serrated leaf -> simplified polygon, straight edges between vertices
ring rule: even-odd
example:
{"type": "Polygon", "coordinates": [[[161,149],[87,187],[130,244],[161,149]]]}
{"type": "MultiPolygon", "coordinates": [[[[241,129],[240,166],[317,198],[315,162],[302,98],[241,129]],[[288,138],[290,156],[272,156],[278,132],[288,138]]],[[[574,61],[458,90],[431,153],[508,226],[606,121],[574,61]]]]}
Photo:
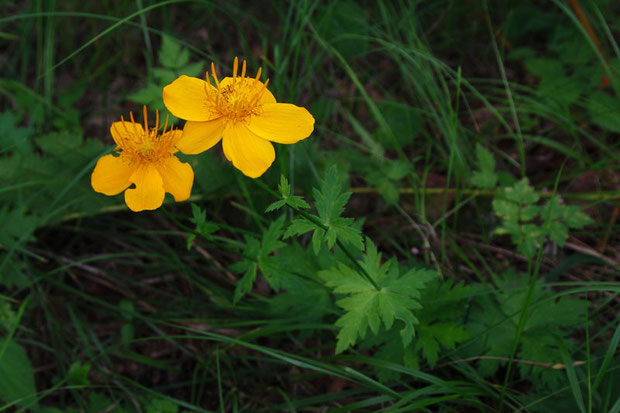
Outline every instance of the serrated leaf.
{"type": "Polygon", "coordinates": [[[162,44],[159,53],[159,61],[165,68],[176,69],[185,66],[189,60],[189,51],[181,47],[178,42],[169,36],[165,35],[162,38],[162,44]]]}
{"type": "Polygon", "coordinates": [[[512,221],[517,221],[519,217],[519,205],[513,202],[497,198],[495,198],[492,204],[493,212],[499,217],[505,220],[512,221]]]}
{"type": "Polygon", "coordinates": [[[178,76],[176,71],[171,69],[165,68],[153,68],[153,75],[157,81],[158,85],[167,85],[173,82],[178,76]]]}
{"type": "Polygon", "coordinates": [[[264,233],[262,238],[261,245],[261,255],[266,256],[270,253],[281,247],[285,246],[285,244],[279,240],[282,235],[283,231],[283,227],[285,219],[284,214],[276,220],[272,222],[264,233]]]}
{"type": "Polygon", "coordinates": [[[0,132],[0,153],[7,151],[11,151],[24,154],[32,151],[32,144],[30,140],[33,130],[31,127],[21,127],[17,126],[19,121],[13,113],[9,111],[0,114],[0,132]]]}
{"type": "Polygon", "coordinates": [[[37,146],[45,153],[59,157],[65,157],[69,153],[73,153],[74,150],[82,144],[82,137],[79,132],[64,131],[62,132],[54,132],[35,138],[37,146]]]}
{"type": "Polygon", "coordinates": [[[478,170],[473,173],[471,180],[473,185],[481,189],[491,189],[495,187],[497,183],[497,174],[494,172],[495,168],[495,160],[491,152],[478,143],[476,146],[476,153],[478,170]]]}
{"type": "Polygon", "coordinates": [[[251,290],[254,283],[256,279],[257,273],[257,264],[249,265],[249,268],[241,279],[237,282],[234,294],[233,300],[233,304],[235,304],[242,298],[251,290]]]}
{"type": "Polygon", "coordinates": [[[590,95],[586,104],[591,118],[593,122],[603,129],[612,132],[620,133],[620,99],[617,97],[600,91],[596,91],[590,95]]]}
{"type": "Polygon", "coordinates": [[[306,233],[316,229],[321,229],[317,225],[310,221],[304,218],[295,218],[288,227],[285,232],[283,236],[284,239],[297,235],[302,235],[306,233]]]}
{"type": "Polygon", "coordinates": [[[515,186],[504,188],[504,195],[507,200],[517,203],[522,204],[532,204],[538,201],[540,197],[535,191],[534,188],[529,185],[529,178],[523,178],[514,185],[515,186]]]}
{"type": "Polygon", "coordinates": [[[341,263],[331,269],[319,272],[319,276],[336,294],[348,294],[348,296],[337,301],[336,304],[345,310],[345,314],[336,322],[336,326],[340,327],[336,351],[340,353],[365,336],[367,328],[376,334],[381,323],[389,330],[397,319],[403,323],[400,335],[404,347],[410,343],[414,335],[414,326],[418,321],[412,311],[422,308],[417,300],[420,296],[419,290],[424,288],[425,284],[437,276],[436,272],[428,270],[411,270],[399,278],[398,264],[393,260],[381,265],[380,260],[381,256],[372,242],[366,240],[367,250],[360,264],[379,287],[377,290],[372,283],[358,272],[341,263]]]}
{"type": "Polygon", "coordinates": [[[549,228],[548,232],[550,240],[554,242],[559,246],[562,247],[565,243],[568,237],[568,228],[562,222],[554,221],[549,224],[549,228]]]}
{"type": "Polygon", "coordinates": [[[582,212],[578,206],[565,206],[563,210],[562,218],[564,219],[566,224],[571,228],[581,228],[594,222],[589,216],[582,212]]]}
{"type": "Polygon", "coordinates": [[[420,342],[418,345],[421,349],[423,355],[431,367],[434,367],[438,359],[439,350],[441,346],[454,350],[456,343],[463,342],[471,337],[471,333],[462,326],[455,323],[440,322],[429,326],[419,326],[419,338],[420,342]]]}
{"type": "Polygon", "coordinates": [[[269,205],[265,210],[265,212],[271,212],[279,209],[286,205],[286,201],[284,200],[278,200],[269,205]]]}
{"type": "MultiPolygon", "coordinates": [[[[569,348],[574,346],[568,336],[575,326],[583,326],[585,313],[588,305],[587,301],[565,296],[556,300],[553,293],[542,281],[538,281],[529,299],[530,276],[509,271],[498,281],[498,289],[495,294],[476,297],[477,303],[470,312],[468,328],[473,334],[473,340],[468,344],[466,353],[461,356],[476,355],[485,355],[508,359],[513,351],[512,342],[518,329],[520,317],[524,305],[528,305],[525,323],[517,351],[517,359],[554,364],[562,359],[557,344],[559,339],[569,348]]],[[[552,370],[521,363],[525,366],[519,367],[522,377],[530,380],[540,386],[548,387],[552,384],[553,374],[549,375],[552,370]]],[[[490,360],[482,360],[479,364],[481,372],[486,376],[494,373],[502,362],[490,360]]]]}
{"type": "Polygon", "coordinates": [[[159,102],[161,101],[163,105],[162,88],[154,83],[147,83],[147,85],[142,89],[134,93],[128,95],[127,97],[129,100],[139,104],[148,106],[155,105],[159,108],[159,102]]]}

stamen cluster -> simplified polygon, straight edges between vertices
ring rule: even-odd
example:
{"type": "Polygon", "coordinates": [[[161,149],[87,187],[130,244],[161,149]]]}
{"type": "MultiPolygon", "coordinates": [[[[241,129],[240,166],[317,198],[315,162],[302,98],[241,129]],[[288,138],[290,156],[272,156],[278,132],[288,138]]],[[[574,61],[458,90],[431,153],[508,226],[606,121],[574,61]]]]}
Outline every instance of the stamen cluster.
{"type": "Polygon", "coordinates": [[[207,82],[205,85],[206,103],[207,109],[213,117],[223,117],[229,121],[238,122],[246,121],[250,115],[260,115],[261,111],[261,107],[260,100],[269,82],[269,79],[264,83],[259,80],[262,72],[262,68],[259,69],[255,78],[246,77],[246,60],[242,65],[241,76],[237,76],[238,68],[238,59],[235,58],[233,66],[233,76],[231,81],[220,83],[215,70],[214,64],[211,62],[211,74],[215,84],[215,89],[207,86],[211,84],[208,71],[206,77],[207,82]]]}
{"type": "Polygon", "coordinates": [[[130,118],[131,122],[126,122],[122,115],[120,124],[124,130],[120,131],[116,122],[112,126],[116,132],[115,141],[118,147],[114,150],[122,150],[121,157],[126,159],[131,163],[149,163],[156,162],[162,158],[171,156],[176,151],[173,140],[174,134],[173,126],[167,131],[169,116],[167,115],[162,131],[159,134],[159,112],[156,110],[156,120],[154,128],[149,128],[146,107],[144,107],[144,130],[135,121],[132,113],[130,111],[130,118]]]}

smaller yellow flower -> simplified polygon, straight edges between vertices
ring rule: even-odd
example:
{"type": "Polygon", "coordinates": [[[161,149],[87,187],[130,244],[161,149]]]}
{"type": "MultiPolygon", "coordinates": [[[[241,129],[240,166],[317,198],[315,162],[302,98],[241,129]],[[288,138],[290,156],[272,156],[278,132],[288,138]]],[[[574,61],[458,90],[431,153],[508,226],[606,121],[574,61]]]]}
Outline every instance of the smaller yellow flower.
{"type": "Polygon", "coordinates": [[[133,114],[130,113],[131,122],[125,121],[121,115],[121,121],[112,123],[110,130],[116,145],[115,152],[119,152],[117,156],[110,154],[99,159],[91,176],[91,185],[95,191],[111,196],[125,191],[125,202],[132,211],[152,210],[158,208],[162,205],[166,192],[171,193],[176,201],[182,201],[189,198],[193,184],[194,172],[190,165],[179,160],[175,154],[178,150],[175,145],[182,136],[182,132],[171,127],[167,132],[168,116],[162,130],[159,134],[159,112],[156,112],[155,128],[148,129],[147,110],[144,106],[144,127],[134,121],[133,114]],[[135,184],[135,188],[127,189],[131,184],[135,184]]]}
{"type": "Polygon", "coordinates": [[[241,76],[237,76],[239,59],[235,58],[233,68],[233,76],[218,80],[213,63],[211,65],[211,72],[215,85],[210,84],[208,72],[205,80],[186,76],[181,76],[163,89],[164,104],[173,115],[187,121],[184,127],[182,139],[176,144],[180,151],[186,154],[198,154],[209,149],[222,140],[223,151],[227,159],[247,176],[254,178],[261,176],[275,160],[275,153],[272,143],[292,144],[308,137],[314,129],[314,118],[305,108],[286,103],[277,103],[275,97],[267,88],[268,80],[264,83],[259,80],[262,69],[259,69],[255,78],[246,77],[246,61],[242,65],[241,76]]]}

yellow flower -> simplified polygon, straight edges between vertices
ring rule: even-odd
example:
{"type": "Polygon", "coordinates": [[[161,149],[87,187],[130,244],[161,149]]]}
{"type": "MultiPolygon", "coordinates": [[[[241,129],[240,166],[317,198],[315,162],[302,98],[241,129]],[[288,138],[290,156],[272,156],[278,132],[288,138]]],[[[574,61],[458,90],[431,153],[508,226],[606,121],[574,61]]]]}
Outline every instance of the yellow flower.
{"type": "Polygon", "coordinates": [[[276,99],[267,88],[268,80],[264,83],[260,81],[261,68],[255,78],[246,77],[246,61],[242,65],[241,76],[237,76],[239,59],[235,58],[233,68],[233,77],[227,77],[219,82],[212,62],[211,71],[215,85],[210,85],[208,72],[205,81],[197,78],[181,76],[163,89],[163,99],[167,108],[174,116],[187,120],[182,137],[177,144],[178,149],[185,154],[198,154],[209,149],[222,139],[223,151],[227,159],[247,176],[254,178],[261,176],[275,160],[275,152],[271,141],[283,144],[292,144],[308,137],[314,129],[314,118],[305,108],[286,103],[276,103],[276,99]]]}
{"type": "Polygon", "coordinates": [[[115,195],[125,191],[125,201],[128,207],[135,212],[156,209],[162,205],[166,192],[171,193],[177,201],[187,200],[190,196],[194,175],[192,167],[188,163],[183,163],[174,155],[177,151],[175,145],[182,136],[182,131],[171,128],[167,131],[168,116],[162,130],[159,134],[159,113],[156,112],[155,128],[148,129],[146,106],[144,108],[144,127],[134,121],[133,114],[130,114],[131,122],[125,121],[121,115],[121,121],[112,123],[110,131],[117,146],[114,150],[120,152],[118,156],[111,154],[103,156],[99,159],[91,176],[91,185],[95,191],[108,195],[115,195]],[[135,188],[127,189],[131,184],[135,184],[135,188]]]}

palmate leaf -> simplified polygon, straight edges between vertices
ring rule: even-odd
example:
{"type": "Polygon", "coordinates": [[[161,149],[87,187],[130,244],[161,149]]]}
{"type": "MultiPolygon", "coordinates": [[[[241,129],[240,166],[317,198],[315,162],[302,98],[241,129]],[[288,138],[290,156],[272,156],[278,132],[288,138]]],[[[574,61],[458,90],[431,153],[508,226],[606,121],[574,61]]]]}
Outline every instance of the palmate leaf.
{"type": "Polygon", "coordinates": [[[471,333],[463,326],[463,321],[469,302],[476,291],[474,287],[466,286],[461,283],[454,285],[451,279],[443,280],[435,279],[428,284],[420,301],[422,308],[417,314],[420,321],[418,328],[418,340],[412,345],[416,351],[412,354],[417,358],[420,352],[431,367],[434,367],[438,359],[441,348],[454,349],[458,343],[462,342],[471,337],[471,333]]]}
{"type": "Polygon", "coordinates": [[[405,325],[400,330],[400,336],[404,347],[411,343],[414,335],[414,326],[419,321],[412,312],[421,308],[419,303],[420,291],[426,284],[437,276],[436,272],[423,269],[412,269],[401,276],[397,262],[393,259],[381,265],[381,256],[372,242],[366,239],[367,250],[360,264],[380,288],[376,289],[370,281],[362,277],[360,273],[341,263],[328,270],[320,271],[318,275],[335,294],[347,295],[335,303],[345,310],[345,314],[337,320],[335,325],[340,328],[337,338],[336,352],[340,353],[356,343],[360,339],[364,338],[368,329],[376,336],[382,323],[389,331],[397,319],[405,325]]]}
{"type": "Polygon", "coordinates": [[[352,193],[342,192],[342,186],[336,166],[331,166],[321,183],[319,189],[313,188],[313,196],[315,200],[315,205],[318,215],[311,215],[312,219],[302,218],[294,219],[284,234],[284,238],[307,233],[313,230],[312,247],[317,255],[324,242],[331,249],[338,240],[349,243],[360,250],[364,248],[363,240],[359,228],[355,226],[353,218],[345,218],[341,216],[352,193]]]}
{"type": "Polygon", "coordinates": [[[483,189],[491,189],[495,187],[497,183],[497,175],[495,171],[496,162],[491,152],[478,143],[476,146],[476,153],[478,170],[473,173],[471,180],[472,184],[478,188],[483,189]]]}
{"type": "Polygon", "coordinates": [[[265,212],[269,212],[280,209],[285,205],[288,205],[294,209],[305,209],[310,207],[306,201],[300,196],[292,195],[291,187],[288,181],[284,175],[281,175],[280,183],[278,186],[279,191],[283,198],[271,204],[266,208],[265,212]]]}
{"type": "MultiPolygon", "coordinates": [[[[546,364],[553,364],[563,361],[559,343],[568,348],[575,348],[568,336],[573,327],[584,325],[584,315],[588,305],[587,301],[565,296],[558,299],[550,292],[542,281],[538,281],[526,314],[526,321],[517,350],[516,357],[521,360],[546,364]]],[[[468,317],[467,327],[473,334],[474,340],[467,345],[463,357],[483,355],[508,359],[511,355],[514,338],[517,332],[521,312],[526,302],[529,284],[529,277],[508,272],[500,282],[494,295],[479,296],[468,317]]],[[[521,362],[519,368],[522,377],[542,386],[549,387],[563,378],[564,372],[521,362]]],[[[486,359],[479,362],[479,370],[485,377],[494,374],[500,365],[506,364],[498,360],[486,359]]]]}
{"type": "MultiPolygon", "coordinates": [[[[211,239],[211,234],[219,229],[218,225],[206,219],[206,211],[201,208],[196,204],[192,203],[191,205],[193,217],[189,219],[195,226],[195,231],[203,237],[207,239],[211,239]]],[[[188,236],[186,245],[188,250],[190,249],[197,235],[197,234],[191,232],[188,236]]]]}
{"type": "Polygon", "coordinates": [[[280,288],[281,278],[285,273],[280,268],[278,264],[279,260],[269,255],[277,250],[286,246],[280,239],[282,235],[285,216],[283,215],[271,224],[264,232],[260,241],[253,237],[247,235],[245,238],[246,245],[244,251],[244,259],[232,265],[230,269],[238,273],[244,273],[244,275],[237,283],[234,294],[233,303],[237,303],[246,294],[250,291],[255,281],[259,269],[272,289],[277,290],[280,288]]]}

